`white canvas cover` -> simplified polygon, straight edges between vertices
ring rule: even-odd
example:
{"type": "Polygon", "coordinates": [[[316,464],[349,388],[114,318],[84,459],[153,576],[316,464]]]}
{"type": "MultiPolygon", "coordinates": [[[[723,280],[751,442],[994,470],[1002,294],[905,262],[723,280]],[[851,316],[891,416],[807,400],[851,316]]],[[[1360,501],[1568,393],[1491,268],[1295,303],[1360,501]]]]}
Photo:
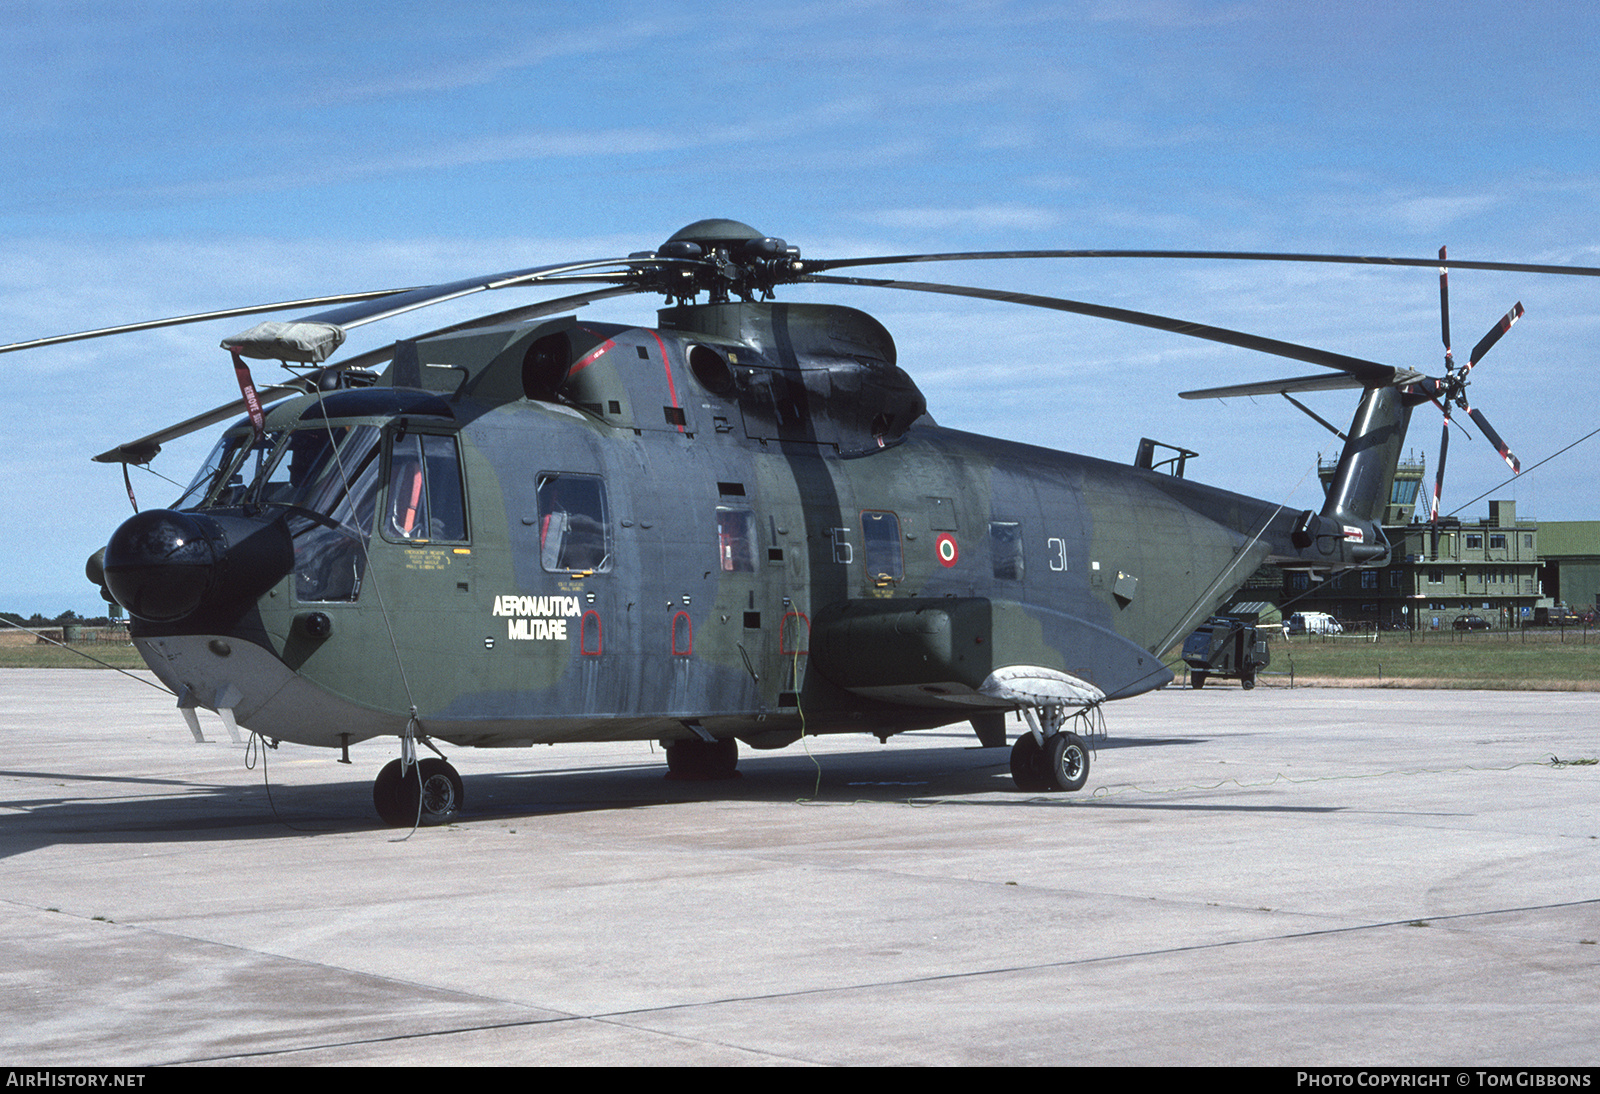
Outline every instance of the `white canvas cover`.
{"type": "Polygon", "coordinates": [[[306,321],[265,321],[222,342],[222,347],[248,357],[264,359],[318,363],[325,360],[343,344],[346,334],[342,328],[334,324],[306,321]]]}

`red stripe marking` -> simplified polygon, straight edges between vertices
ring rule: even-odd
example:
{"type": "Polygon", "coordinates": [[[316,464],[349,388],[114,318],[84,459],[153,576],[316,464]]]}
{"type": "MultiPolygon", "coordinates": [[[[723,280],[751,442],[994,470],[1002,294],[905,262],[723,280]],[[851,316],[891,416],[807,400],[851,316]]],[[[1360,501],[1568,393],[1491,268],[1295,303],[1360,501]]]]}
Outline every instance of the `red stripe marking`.
{"type": "MultiPolygon", "coordinates": [[[[653,329],[649,331],[655,338],[661,351],[663,365],[669,390],[669,395],[673,407],[681,409],[676,392],[669,359],[664,344],[658,332],[653,329]]],[[[685,432],[685,425],[678,423],[677,428],[680,433],[685,432]]]]}
{"type": "Polygon", "coordinates": [[[568,378],[587,367],[614,346],[614,341],[609,339],[586,354],[570,367],[567,374],[568,378]]]}

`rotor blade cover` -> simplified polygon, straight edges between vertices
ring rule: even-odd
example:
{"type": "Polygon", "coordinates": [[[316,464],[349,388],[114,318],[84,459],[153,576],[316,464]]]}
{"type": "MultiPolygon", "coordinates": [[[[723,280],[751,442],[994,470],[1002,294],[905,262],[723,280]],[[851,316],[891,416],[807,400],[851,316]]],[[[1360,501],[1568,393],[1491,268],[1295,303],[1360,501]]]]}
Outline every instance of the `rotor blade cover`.
{"type": "Polygon", "coordinates": [[[343,344],[347,335],[342,327],[328,323],[301,320],[287,322],[265,321],[222,342],[222,348],[236,352],[243,356],[262,359],[316,363],[324,361],[343,344]]]}

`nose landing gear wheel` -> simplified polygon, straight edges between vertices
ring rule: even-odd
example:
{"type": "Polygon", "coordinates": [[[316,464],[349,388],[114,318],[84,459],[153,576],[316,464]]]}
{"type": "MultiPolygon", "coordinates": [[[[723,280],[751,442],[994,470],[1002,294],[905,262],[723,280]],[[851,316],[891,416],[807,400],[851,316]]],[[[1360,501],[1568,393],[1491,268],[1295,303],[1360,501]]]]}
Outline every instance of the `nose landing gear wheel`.
{"type": "Polygon", "coordinates": [[[464,786],[458,772],[448,763],[435,757],[418,761],[417,770],[402,773],[400,760],[393,760],[380,771],[373,788],[374,805],[381,819],[391,827],[407,827],[419,821],[424,826],[450,823],[456,818],[464,802],[464,786]]]}

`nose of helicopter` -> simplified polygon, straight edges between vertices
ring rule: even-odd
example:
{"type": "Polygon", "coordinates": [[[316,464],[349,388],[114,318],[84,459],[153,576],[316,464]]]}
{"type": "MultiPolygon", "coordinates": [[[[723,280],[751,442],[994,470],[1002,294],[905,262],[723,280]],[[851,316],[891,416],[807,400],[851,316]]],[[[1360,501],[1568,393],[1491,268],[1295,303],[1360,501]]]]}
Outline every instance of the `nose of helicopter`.
{"type": "Polygon", "coordinates": [[[202,608],[237,607],[266,591],[293,568],[293,548],[282,520],[149,509],[130,518],[115,531],[105,549],[101,566],[106,589],[132,616],[152,622],[172,623],[186,618],[202,608]]]}

